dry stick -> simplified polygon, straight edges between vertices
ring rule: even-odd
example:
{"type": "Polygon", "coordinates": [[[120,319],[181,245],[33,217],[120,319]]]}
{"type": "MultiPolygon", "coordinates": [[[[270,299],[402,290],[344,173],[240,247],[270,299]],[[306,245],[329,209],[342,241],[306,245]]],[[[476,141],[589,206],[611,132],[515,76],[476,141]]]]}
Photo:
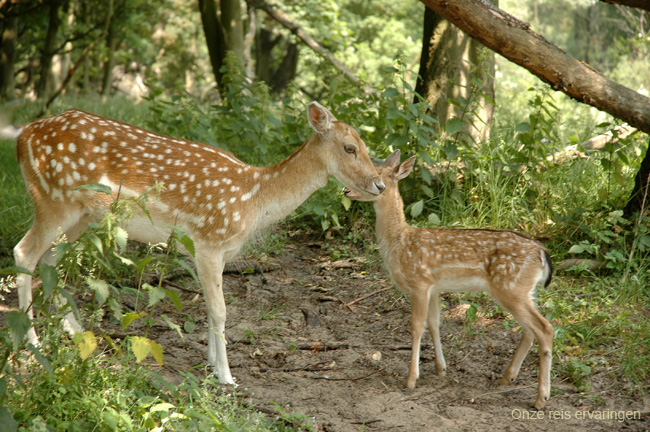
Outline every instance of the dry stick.
{"type": "Polygon", "coordinates": [[[393,287],[388,287],[380,289],[379,289],[372,292],[368,294],[354,300],[345,304],[348,308],[352,305],[368,298],[377,294],[391,289],[393,287]]]}
{"type": "MultiPolygon", "coordinates": [[[[648,188],[650,185],[650,173],[646,181],[646,185],[639,215],[636,226],[637,230],[640,225],[643,215],[645,208],[645,204],[648,193],[648,188]]],[[[634,251],[636,247],[638,236],[635,236],[631,250],[629,255],[627,264],[625,272],[622,279],[622,284],[624,285],[626,281],[629,271],[634,251]]]]}

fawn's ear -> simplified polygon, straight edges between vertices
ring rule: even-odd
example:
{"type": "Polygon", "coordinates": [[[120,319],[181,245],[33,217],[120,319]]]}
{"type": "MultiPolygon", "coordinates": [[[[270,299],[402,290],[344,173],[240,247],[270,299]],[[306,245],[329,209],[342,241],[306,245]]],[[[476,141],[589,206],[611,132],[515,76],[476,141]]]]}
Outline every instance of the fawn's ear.
{"type": "Polygon", "coordinates": [[[411,172],[414,166],[414,163],[417,156],[413,156],[406,160],[400,165],[394,169],[395,179],[398,181],[408,176],[411,172]]]}
{"type": "Polygon", "coordinates": [[[314,101],[309,104],[308,109],[308,118],[309,122],[314,130],[321,135],[325,135],[332,128],[332,124],[336,119],[329,110],[317,102],[314,101]]]}
{"type": "Polygon", "coordinates": [[[396,150],[387,157],[384,163],[384,166],[391,168],[395,168],[399,165],[400,157],[400,149],[396,150]]]}

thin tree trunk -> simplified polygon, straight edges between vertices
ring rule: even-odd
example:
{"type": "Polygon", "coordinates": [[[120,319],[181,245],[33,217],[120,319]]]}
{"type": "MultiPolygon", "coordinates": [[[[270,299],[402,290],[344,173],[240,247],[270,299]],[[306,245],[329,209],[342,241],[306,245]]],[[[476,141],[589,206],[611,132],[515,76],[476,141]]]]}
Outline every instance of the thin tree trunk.
{"type": "Polygon", "coordinates": [[[17,31],[17,17],[14,15],[9,15],[0,24],[0,100],[12,100],[14,97],[14,71],[17,31]]]}
{"type": "Polygon", "coordinates": [[[199,0],[199,7],[204,33],[212,67],[216,82],[218,87],[222,87],[223,75],[221,71],[226,52],[224,36],[220,25],[217,16],[215,0],[199,0]]]}
{"type": "Polygon", "coordinates": [[[490,101],[494,100],[494,54],[486,49],[479,43],[469,37],[448,21],[427,7],[424,18],[423,39],[419,76],[415,90],[433,107],[433,114],[442,125],[452,117],[462,118],[465,122],[465,130],[475,142],[481,142],[487,139],[493,118],[494,107],[490,101]],[[450,101],[470,100],[470,105],[463,107],[450,103],[450,101]],[[481,83],[480,87],[475,83],[481,83]]]}
{"type": "Polygon", "coordinates": [[[45,97],[51,80],[52,59],[55,53],[56,43],[56,38],[61,24],[61,20],[59,16],[59,10],[64,1],[61,0],[49,0],[49,11],[48,28],[41,55],[40,66],[40,76],[36,86],[36,93],[39,98],[45,97]]]}
{"type": "Polygon", "coordinates": [[[636,212],[640,212],[644,194],[649,186],[648,182],[650,174],[650,138],[648,141],[648,149],[642,161],[640,168],[635,177],[634,187],[631,193],[627,203],[623,210],[624,216],[628,218],[636,212]]]}

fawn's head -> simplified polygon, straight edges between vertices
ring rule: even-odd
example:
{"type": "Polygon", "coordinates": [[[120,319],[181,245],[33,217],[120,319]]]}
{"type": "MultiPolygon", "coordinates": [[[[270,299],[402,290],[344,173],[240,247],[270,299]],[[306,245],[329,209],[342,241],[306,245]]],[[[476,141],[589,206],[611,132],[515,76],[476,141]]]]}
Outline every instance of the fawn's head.
{"type": "Polygon", "coordinates": [[[385,186],[385,193],[380,195],[372,195],[361,193],[357,191],[349,189],[345,189],[345,195],[352,200],[361,201],[378,201],[384,196],[390,195],[393,190],[397,190],[398,185],[398,181],[408,176],[411,172],[413,168],[415,160],[415,156],[411,157],[400,164],[400,151],[396,150],[390,155],[386,159],[383,166],[377,168],[380,179],[385,186]]]}
{"type": "Polygon", "coordinates": [[[366,146],[354,128],[344,123],[339,121],[324,107],[316,102],[312,102],[309,106],[308,111],[309,122],[316,133],[316,138],[321,149],[319,153],[327,168],[328,173],[336,178],[348,188],[364,195],[376,196],[382,193],[385,187],[378,175],[368,154],[366,146]]]}

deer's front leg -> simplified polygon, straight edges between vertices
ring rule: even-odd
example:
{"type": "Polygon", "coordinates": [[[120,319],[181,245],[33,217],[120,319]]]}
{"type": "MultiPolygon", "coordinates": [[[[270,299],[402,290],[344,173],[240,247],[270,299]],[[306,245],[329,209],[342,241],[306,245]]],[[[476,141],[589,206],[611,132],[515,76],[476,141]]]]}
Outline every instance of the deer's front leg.
{"type": "Polygon", "coordinates": [[[417,292],[412,294],[411,298],[412,306],[411,329],[412,344],[411,359],[409,368],[409,372],[407,380],[407,388],[415,388],[417,380],[419,376],[419,365],[421,344],[421,340],[425,325],[428,309],[428,300],[425,292],[423,293],[417,292]]]}
{"type": "Polygon", "coordinates": [[[220,384],[234,384],[229,367],[226,348],[225,330],[226,312],[226,307],[223,292],[222,275],[224,264],[222,255],[205,256],[207,253],[197,248],[196,253],[196,261],[198,273],[202,286],[207,308],[208,322],[208,361],[216,373],[220,384]]]}

